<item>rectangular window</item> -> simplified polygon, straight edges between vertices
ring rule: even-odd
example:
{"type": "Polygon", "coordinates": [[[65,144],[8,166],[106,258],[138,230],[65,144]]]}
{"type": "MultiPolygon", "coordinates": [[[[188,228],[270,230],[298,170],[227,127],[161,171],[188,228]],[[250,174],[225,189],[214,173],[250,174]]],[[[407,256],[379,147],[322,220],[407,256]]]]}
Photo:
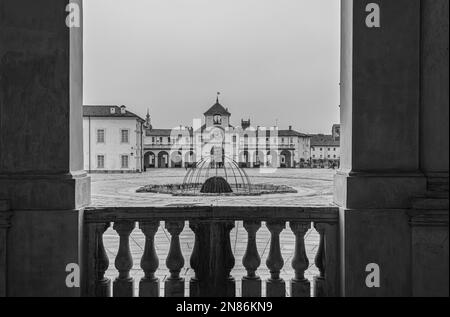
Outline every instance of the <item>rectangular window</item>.
{"type": "Polygon", "coordinates": [[[105,143],[105,130],[103,129],[98,129],[97,132],[97,143],[105,143]]]}
{"type": "Polygon", "coordinates": [[[105,159],[104,155],[98,155],[97,158],[97,168],[102,169],[104,168],[105,159]]]}
{"type": "Polygon", "coordinates": [[[233,137],[233,143],[236,143],[237,142],[237,138],[235,134],[233,137]]]}
{"type": "Polygon", "coordinates": [[[121,168],[128,168],[129,166],[129,159],[128,155],[122,155],[121,158],[121,168]]]}
{"type": "Polygon", "coordinates": [[[129,130],[123,129],[121,131],[121,143],[129,143],[129,130]]]}

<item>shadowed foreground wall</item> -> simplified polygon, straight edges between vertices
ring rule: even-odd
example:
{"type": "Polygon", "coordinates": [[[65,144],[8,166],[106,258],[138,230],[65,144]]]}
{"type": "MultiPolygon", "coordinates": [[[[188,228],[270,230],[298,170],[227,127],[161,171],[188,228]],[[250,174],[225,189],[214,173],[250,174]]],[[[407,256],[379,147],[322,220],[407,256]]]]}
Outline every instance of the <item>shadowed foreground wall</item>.
{"type": "MultiPolygon", "coordinates": [[[[365,24],[367,1],[342,0],[342,76],[341,81],[342,167],[335,180],[335,202],[340,206],[341,293],[347,296],[383,296],[448,295],[448,0],[378,0],[381,10],[381,28],[368,29],[365,24]],[[381,288],[367,288],[365,267],[368,263],[378,263],[381,270],[381,288]]],[[[66,264],[80,261],[82,228],[82,208],[90,202],[90,181],[82,169],[82,28],[68,29],[65,25],[67,0],[0,0],[0,200],[9,200],[10,222],[0,220],[0,274],[0,281],[5,280],[2,270],[6,259],[7,275],[6,296],[79,296],[79,289],[68,289],[64,284],[66,264]],[[6,227],[10,227],[7,244],[4,233],[6,227]]],[[[0,218],[8,213],[0,209],[0,218]]]]}
{"type": "Polygon", "coordinates": [[[342,53],[341,98],[342,167],[335,179],[335,202],[340,206],[341,246],[341,266],[342,294],[348,296],[394,296],[431,295],[448,296],[448,67],[448,0],[351,1],[342,0],[342,53]],[[367,3],[377,3],[380,8],[380,28],[367,28],[366,23],[366,7],[367,3]],[[365,266],[374,262],[380,266],[380,288],[368,288],[365,281],[368,274],[365,266]]]}
{"type": "Polygon", "coordinates": [[[7,248],[7,264],[8,280],[6,292],[8,296],[79,296],[79,289],[65,287],[66,264],[79,262],[79,236],[81,232],[81,208],[90,202],[90,180],[83,170],[82,159],[82,28],[69,29],[65,24],[67,1],[55,0],[28,1],[24,0],[0,0],[0,199],[8,199],[12,213],[7,248]]]}

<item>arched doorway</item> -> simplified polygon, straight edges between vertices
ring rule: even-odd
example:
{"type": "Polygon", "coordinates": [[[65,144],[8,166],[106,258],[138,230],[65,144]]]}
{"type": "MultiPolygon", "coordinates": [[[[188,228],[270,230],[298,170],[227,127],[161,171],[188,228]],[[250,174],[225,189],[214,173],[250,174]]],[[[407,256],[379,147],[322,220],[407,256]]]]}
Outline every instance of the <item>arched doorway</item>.
{"type": "Polygon", "coordinates": [[[155,154],[151,151],[144,153],[144,168],[153,168],[157,167],[155,166],[156,162],[156,158],[155,154]]]}
{"type": "Polygon", "coordinates": [[[272,168],[278,168],[278,164],[279,160],[278,153],[277,151],[267,151],[266,157],[265,158],[266,162],[266,166],[272,168]]]}
{"type": "Polygon", "coordinates": [[[263,151],[255,151],[253,155],[253,167],[257,167],[256,168],[265,166],[266,164],[266,158],[263,151]]]}
{"type": "Polygon", "coordinates": [[[170,164],[172,168],[182,168],[182,161],[183,163],[182,155],[181,151],[175,151],[171,153],[170,158],[170,164]]]}
{"type": "Polygon", "coordinates": [[[196,163],[196,156],[194,152],[192,151],[190,151],[185,153],[185,164],[184,164],[186,168],[194,167],[196,163]]]}
{"type": "Polygon", "coordinates": [[[158,168],[168,168],[169,166],[169,155],[166,151],[162,151],[158,153],[158,168]]]}
{"type": "Polygon", "coordinates": [[[283,168],[292,168],[292,155],[290,151],[284,150],[283,150],[280,155],[280,167],[283,168]]]}
{"type": "Polygon", "coordinates": [[[239,156],[239,166],[242,168],[246,168],[250,167],[249,156],[249,152],[247,151],[242,151],[239,156]]]}
{"type": "Polygon", "coordinates": [[[223,166],[225,159],[225,149],[222,147],[224,146],[213,146],[211,149],[210,154],[212,158],[211,163],[215,164],[218,168],[219,167],[223,166]]]}

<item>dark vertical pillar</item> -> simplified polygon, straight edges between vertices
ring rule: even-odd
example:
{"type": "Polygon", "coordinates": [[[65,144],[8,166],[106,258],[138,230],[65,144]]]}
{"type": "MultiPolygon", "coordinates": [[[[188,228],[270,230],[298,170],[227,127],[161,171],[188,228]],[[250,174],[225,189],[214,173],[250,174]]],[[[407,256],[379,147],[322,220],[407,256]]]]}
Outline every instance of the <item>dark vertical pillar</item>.
{"type": "Polygon", "coordinates": [[[412,198],[425,194],[426,180],[420,168],[420,52],[421,43],[420,30],[421,11],[420,0],[395,0],[362,1],[342,0],[342,42],[341,121],[342,165],[335,179],[335,201],[341,208],[340,218],[341,236],[341,294],[349,296],[411,296],[411,247],[408,211],[412,198]],[[365,270],[372,262],[380,267],[380,287],[372,287],[365,282],[370,273],[365,270]]]}
{"type": "Polygon", "coordinates": [[[79,263],[79,239],[82,223],[82,213],[79,209],[90,203],[90,181],[83,169],[82,144],[82,11],[81,0],[71,0],[80,10],[80,27],[66,27],[66,6],[70,1],[52,0],[33,1],[21,0],[0,0],[0,199],[8,199],[13,213],[8,246],[8,295],[71,296],[80,294],[79,289],[66,287],[66,264],[79,263]]]}

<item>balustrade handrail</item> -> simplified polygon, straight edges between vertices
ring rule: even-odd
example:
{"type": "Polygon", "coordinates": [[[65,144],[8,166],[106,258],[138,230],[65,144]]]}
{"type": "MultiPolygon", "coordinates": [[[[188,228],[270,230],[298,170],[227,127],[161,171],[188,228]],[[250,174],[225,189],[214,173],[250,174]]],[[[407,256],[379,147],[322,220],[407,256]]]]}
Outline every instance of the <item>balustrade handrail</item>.
{"type": "Polygon", "coordinates": [[[295,236],[295,254],[291,261],[295,274],[290,281],[291,296],[310,296],[310,281],[306,279],[304,274],[309,265],[306,254],[304,238],[306,233],[313,225],[320,235],[320,242],[317,249],[315,264],[320,274],[314,277],[314,296],[339,296],[339,255],[338,208],[331,206],[235,206],[177,205],[179,206],[127,207],[90,207],[85,209],[84,216],[85,230],[84,235],[83,292],[84,296],[111,296],[111,281],[104,276],[109,262],[103,243],[102,235],[114,223],[113,228],[119,235],[119,248],[114,262],[118,275],[113,283],[113,296],[134,296],[134,278],[129,274],[134,263],[130,251],[129,238],[137,223],[145,238],[145,246],[141,261],[141,267],[145,274],[139,284],[139,296],[159,296],[160,280],[154,275],[159,265],[154,239],[161,221],[165,222],[165,226],[171,237],[166,263],[171,275],[164,281],[164,297],[177,297],[184,296],[185,279],[179,273],[186,263],[180,247],[180,235],[187,221],[195,236],[194,246],[190,258],[190,264],[195,273],[189,282],[190,296],[235,296],[235,280],[231,273],[235,263],[230,241],[230,232],[235,225],[235,221],[242,221],[248,236],[246,252],[242,260],[248,275],[242,278],[242,295],[248,297],[261,297],[261,279],[256,273],[261,262],[256,243],[256,233],[264,221],[271,236],[266,265],[270,273],[270,278],[266,280],[266,296],[271,297],[285,296],[286,284],[280,273],[285,263],[281,253],[280,233],[285,229],[287,222],[295,236]]]}
{"type": "Polygon", "coordinates": [[[233,220],[237,221],[254,220],[256,219],[262,221],[270,220],[299,221],[306,221],[326,223],[338,223],[338,207],[328,206],[321,207],[313,206],[310,207],[276,206],[192,206],[188,205],[184,206],[180,206],[124,207],[90,207],[85,209],[84,217],[85,223],[95,223],[112,222],[122,220],[138,221],[151,220],[171,220],[175,219],[192,220],[222,220],[226,221],[233,220]]]}

